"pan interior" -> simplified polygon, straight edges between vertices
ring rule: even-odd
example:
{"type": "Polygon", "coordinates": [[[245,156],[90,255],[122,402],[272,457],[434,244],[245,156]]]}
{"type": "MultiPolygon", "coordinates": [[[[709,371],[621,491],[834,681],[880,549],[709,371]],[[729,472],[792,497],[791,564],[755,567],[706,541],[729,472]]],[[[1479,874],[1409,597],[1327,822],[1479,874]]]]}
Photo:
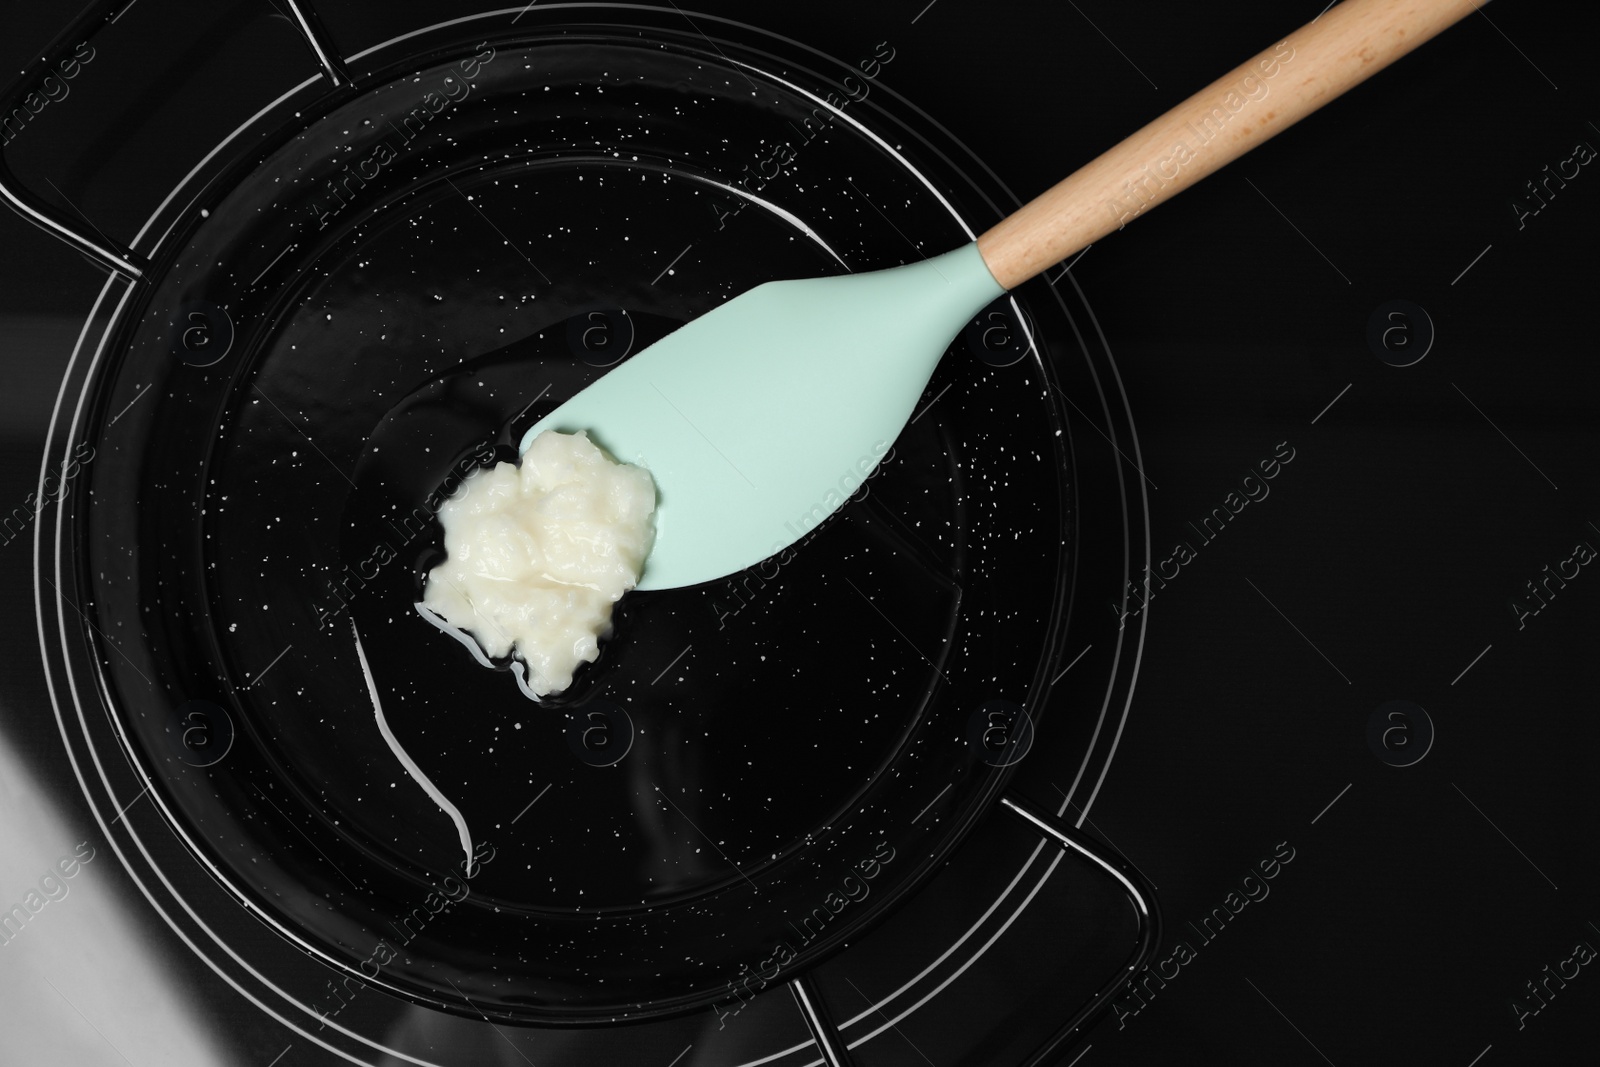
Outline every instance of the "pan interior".
{"type": "Polygon", "coordinates": [[[519,690],[511,663],[485,667],[412,609],[443,541],[432,511],[468,470],[514,453],[521,431],[628,354],[761,281],[891,266],[960,245],[983,204],[932,152],[923,156],[870,100],[841,97],[821,75],[695,39],[590,28],[409,73],[314,121],[215,204],[161,279],[101,386],[97,458],[79,506],[80,552],[97,624],[119,647],[104,658],[110,703],[172,822],[219,878],[281,933],[334,963],[405,996],[514,1022],[615,1020],[713,1003],[747,970],[820,958],[926,876],[1005,778],[982,743],[996,704],[1029,705],[1059,628],[1068,490],[1060,424],[1037,358],[997,367],[959,338],[931,382],[926,407],[866,485],[840,472],[845,507],[788,552],[723,582],[625,597],[601,654],[560,697],[536,704],[519,690]],[[403,771],[380,736],[355,654],[351,624],[359,628],[390,728],[466,820],[479,860],[468,876],[453,825],[403,771]],[[236,732],[225,754],[209,764],[180,743],[193,709],[217,708],[236,732]]]}

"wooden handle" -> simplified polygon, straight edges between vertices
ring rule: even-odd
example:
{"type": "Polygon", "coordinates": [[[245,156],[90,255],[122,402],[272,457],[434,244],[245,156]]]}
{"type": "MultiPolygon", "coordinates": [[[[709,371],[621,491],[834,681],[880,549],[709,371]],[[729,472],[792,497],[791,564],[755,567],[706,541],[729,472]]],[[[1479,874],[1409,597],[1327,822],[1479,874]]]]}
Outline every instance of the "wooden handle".
{"type": "Polygon", "coordinates": [[[1228,73],[1104,153],[984,233],[976,243],[1000,286],[1010,289],[1077,252],[1267,140],[1439,33],[1478,7],[1475,0],[1346,0],[1276,45],[1228,73]]]}

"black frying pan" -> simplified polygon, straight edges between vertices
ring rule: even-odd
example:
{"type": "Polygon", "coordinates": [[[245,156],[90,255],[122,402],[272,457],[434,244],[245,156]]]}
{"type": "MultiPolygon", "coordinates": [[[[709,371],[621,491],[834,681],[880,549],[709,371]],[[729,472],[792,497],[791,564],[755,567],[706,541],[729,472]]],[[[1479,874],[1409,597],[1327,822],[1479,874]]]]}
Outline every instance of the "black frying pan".
{"type": "Polygon", "coordinates": [[[533,13],[510,38],[450,45],[344,84],[217,179],[147,264],[115,247],[85,249],[140,273],[73,417],[96,457],[62,507],[67,553],[57,573],[82,609],[103,703],[165,818],[215,877],[278,933],[353,977],[432,1006],[514,1023],[605,1024],[713,1007],[722,1013],[834,953],[923,883],[994,803],[1039,721],[1063,648],[1075,553],[1071,441],[1046,362],[1049,323],[1032,323],[1040,346],[995,359],[986,315],[941,365],[920,415],[860,496],[793,550],[725,583],[627,597],[602,655],[561,698],[533,704],[506,670],[485,669],[411,610],[440,546],[438,492],[475,465],[510,456],[523,429],[629,352],[763,279],[887,266],[964,239],[996,208],[871,101],[872,68],[845,77],[664,25],[640,10],[533,13]],[[468,879],[452,826],[402,771],[379,736],[348,634],[358,622],[393,731],[471,825],[479,863],[468,879]]]}

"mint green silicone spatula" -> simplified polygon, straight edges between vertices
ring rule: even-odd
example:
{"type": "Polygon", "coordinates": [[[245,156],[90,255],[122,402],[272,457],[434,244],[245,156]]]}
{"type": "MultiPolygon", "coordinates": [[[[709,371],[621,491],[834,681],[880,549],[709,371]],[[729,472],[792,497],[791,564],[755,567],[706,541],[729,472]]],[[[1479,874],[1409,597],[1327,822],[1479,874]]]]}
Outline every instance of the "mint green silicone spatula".
{"type": "Polygon", "coordinates": [[[522,441],[523,451],[542,430],[585,431],[618,459],[647,467],[658,487],[657,538],[638,588],[665,589],[705,582],[747,568],[798,540],[859,489],[909,420],[942,353],[965,323],[1001,294],[1075,253],[1286,128],[1474,10],[1474,0],[1348,0],[1219,79],[1086,165],[966,246],[921,262],[876,272],[762,284],[679,329],[618,366],[534,424],[522,441]]]}

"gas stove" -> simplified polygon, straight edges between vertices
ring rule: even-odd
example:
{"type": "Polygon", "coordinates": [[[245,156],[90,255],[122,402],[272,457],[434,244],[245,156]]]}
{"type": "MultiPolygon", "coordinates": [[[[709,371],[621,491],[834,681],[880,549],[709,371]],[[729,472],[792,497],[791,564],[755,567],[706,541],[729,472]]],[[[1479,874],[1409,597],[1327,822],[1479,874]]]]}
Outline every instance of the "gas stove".
{"type": "MultiPolygon", "coordinates": [[[[1127,862],[1126,878],[1160,899],[1161,939],[1085,1028],[1059,1036],[1053,1062],[1540,1063],[1584,1049],[1600,914],[1584,902],[1600,872],[1570,840],[1597,804],[1586,767],[1596,602],[1586,575],[1600,542],[1593,455],[1597,404],[1581,314],[1600,206],[1584,175],[1600,144],[1593,66],[1549,14],[1492,5],[1250,155],[1018,293],[1061,373],[1084,521],[1076,589],[1039,731],[1005,750],[1011,798],[1127,862]]],[[[273,972],[284,938],[246,909],[195,904],[173,858],[139,858],[122,836],[154,798],[100,786],[75,727],[48,641],[36,626],[36,533],[92,457],[52,428],[58,392],[109,313],[106,274],[9,212],[0,319],[13,377],[0,403],[10,655],[0,698],[6,857],[0,864],[0,973],[13,1014],[0,1063],[68,1056],[73,1063],[806,1065],[823,1062],[807,1020],[829,1019],[858,1065],[1021,1063],[1125,968],[1139,925],[1123,884],[998,805],[923,887],[809,976],[802,1004],[781,988],[733,993],[701,1012],[597,1029],[531,1028],[389,996],[315,961],[273,972]]],[[[918,0],[897,11],[838,4],[779,10],[729,3],[649,10],[714,44],[767,40],[855,68],[880,105],[929,132],[983,188],[1024,201],[1241,59],[1319,13],[1257,3],[1221,10],[918,0]]],[[[131,240],[212,148],[319,69],[293,8],[141,0],[56,68],[50,90],[6,125],[6,154],[19,179],[106,244],[131,240]]],[[[317,8],[318,33],[344,58],[448,33],[487,40],[534,21],[533,5],[478,11],[417,2],[317,8]]],[[[29,63],[72,15],[35,6],[7,14],[12,65],[29,63]]],[[[1024,331],[1003,313],[957,342],[999,369],[1024,331]]]]}

